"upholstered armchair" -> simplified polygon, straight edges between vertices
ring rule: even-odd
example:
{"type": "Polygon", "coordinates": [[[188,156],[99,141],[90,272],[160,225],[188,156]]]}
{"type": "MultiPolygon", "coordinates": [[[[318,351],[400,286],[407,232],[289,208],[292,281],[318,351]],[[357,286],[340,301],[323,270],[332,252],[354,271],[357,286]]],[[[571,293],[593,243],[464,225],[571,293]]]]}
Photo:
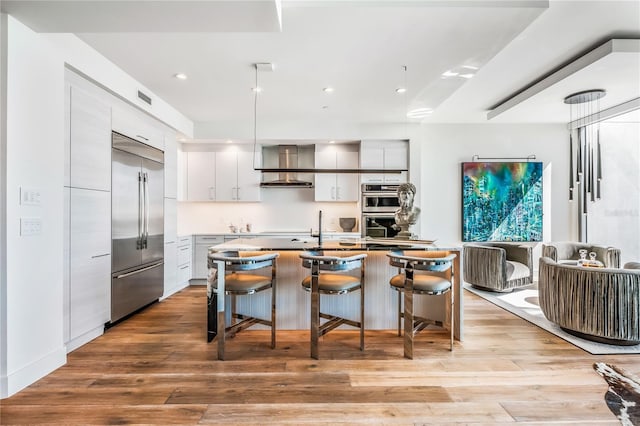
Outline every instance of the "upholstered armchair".
{"type": "Polygon", "coordinates": [[[541,257],[539,265],[539,304],[546,318],[568,332],[583,338],[610,344],[627,345],[640,343],[640,270],[631,268],[627,269],[587,267],[559,264],[547,257],[541,257]]]}
{"type": "Polygon", "coordinates": [[[464,245],[464,280],[475,287],[486,290],[500,292],[508,292],[517,287],[525,286],[533,283],[533,263],[531,246],[509,243],[495,243],[473,243],[464,245]]]}
{"type": "Polygon", "coordinates": [[[606,268],[620,268],[620,250],[613,247],[577,242],[551,242],[542,245],[542,256],[550,258],[560,264],[568,264],[575,265],[580,258],[579,249],[585,249],[589,252],[596,252],[596,260],[602,262],[606,268]]]}

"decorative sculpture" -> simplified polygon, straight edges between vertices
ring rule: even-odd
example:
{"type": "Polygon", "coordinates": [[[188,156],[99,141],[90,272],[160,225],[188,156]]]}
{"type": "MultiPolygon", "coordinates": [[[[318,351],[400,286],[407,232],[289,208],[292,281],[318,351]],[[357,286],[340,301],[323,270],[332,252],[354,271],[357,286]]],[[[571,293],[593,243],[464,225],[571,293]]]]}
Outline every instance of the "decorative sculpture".
{"type": "Polygon", "coordinates": [[[395,225],[391,226],[396,230],[399,229],[400,231],[395,238],[400,239],[415,239],[418,237],[410,231],[410,227],[416,223],[420,214],[420,208],[414,206],[414,200],[416,191],[416,187],[411,183],[404,183],[399,185],[397,192],[398,199],[400,207],[395,213],[395,225]]]}

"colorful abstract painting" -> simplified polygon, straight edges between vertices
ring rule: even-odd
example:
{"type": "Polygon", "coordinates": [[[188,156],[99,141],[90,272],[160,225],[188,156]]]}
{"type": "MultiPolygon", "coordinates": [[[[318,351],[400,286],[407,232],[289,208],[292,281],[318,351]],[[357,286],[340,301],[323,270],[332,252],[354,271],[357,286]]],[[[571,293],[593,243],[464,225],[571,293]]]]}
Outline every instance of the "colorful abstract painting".
{"type": "Polygon", "coordinates": [[[542,162],[464,162],[462,166],[462,241],[542,241],[543,218],[542,201],[542,162]]]}

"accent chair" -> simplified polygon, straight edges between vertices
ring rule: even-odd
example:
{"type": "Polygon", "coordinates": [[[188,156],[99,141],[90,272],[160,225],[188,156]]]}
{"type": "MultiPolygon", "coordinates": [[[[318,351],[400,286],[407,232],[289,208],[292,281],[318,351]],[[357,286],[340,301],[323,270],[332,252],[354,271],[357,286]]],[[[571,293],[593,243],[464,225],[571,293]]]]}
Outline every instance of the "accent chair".
{"type": "Polygon", "coordinates": [[[518,287],[529,285],[533,283],[533,268],[532,247],[528,245],[517,244],[513,243],[493,242],[489,243],[470,243],[464,245],[463,258],[464,280],[475,287],[495,292],[508,292],[518,287]]]}

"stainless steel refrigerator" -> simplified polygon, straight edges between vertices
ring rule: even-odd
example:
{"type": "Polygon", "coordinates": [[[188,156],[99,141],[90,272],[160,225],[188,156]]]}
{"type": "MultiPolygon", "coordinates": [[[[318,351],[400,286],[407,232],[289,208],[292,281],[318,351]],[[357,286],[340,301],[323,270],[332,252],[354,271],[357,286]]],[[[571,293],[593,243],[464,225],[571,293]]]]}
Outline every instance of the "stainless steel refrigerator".
{"type": "Polygon", "coordinates": [[[112,275],[111,298],[111,323],[115,322],[138,309],[155,301],[162,296],[164,285],[163,253],[164,249],[164,152],[117,133],[113,131],[112,136],[112,275]]]}

